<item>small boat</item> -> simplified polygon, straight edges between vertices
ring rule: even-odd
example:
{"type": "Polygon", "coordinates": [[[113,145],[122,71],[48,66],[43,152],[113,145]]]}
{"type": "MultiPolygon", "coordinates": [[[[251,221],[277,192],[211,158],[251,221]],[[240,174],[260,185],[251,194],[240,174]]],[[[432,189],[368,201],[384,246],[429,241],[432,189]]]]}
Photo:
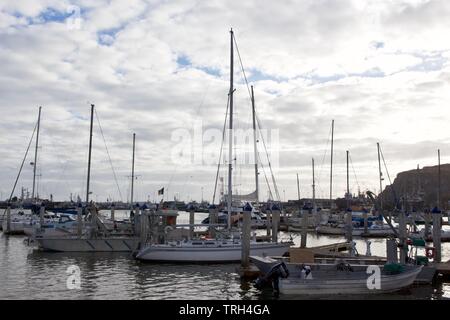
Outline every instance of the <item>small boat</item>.
{"type": "MultiPolygon", "coordinates": [[[[425,231],[423,228],[421,231],[413,233],[410,233],[409,237],[412,239],[423,239],[429,242],[433,241],[433,233],[431,229],[430,231],[429,236],[425,237],[425,231]]],[[[441,242],[450,242],[450,230],[441,230],[441,242]]]]}
{"type": "MultiPolygon", "coordinates": [[[[140,260],[164,262],[207,262],[211,263],[224,262],[236,262],[241,260],[242,254],[242,244],[240,239],[230,240],[220,240],[216,239],[210,240],[192,240],[172,242],[165,244],[156,244],[148,245],[138,252],[136,258],[140,260]]],[[[251,241],[250,246],[250,255],[282,255],[287,252],[292,243],[288,242],[283,243],[261,242],[251,241]]]]}
{"type": "MultiPolygon", "coordinates": [[[[395,234],[393,230],[387,225],[373,224],[367,228],[367,233],[363,227],[352,228],[352,236],[373,237],[381,237],[394,236],[395,234]]],[[[327,225],[321,225],[316,228],[316,232],[319,234],[338,235],[345,235],[346,233],[345,225],[341,224],[337,225],[325,224],[327,225]]]]}
{"type": "Polygon", "coordinates": [[[290,268],[283,262],[275,262],[259,257],[250,256],[250,260],[266,275],[256,283],[261,284],[268,281],[273,281],[275,290],[282,294],[306,295],[377,294],[397,291],[412,285],[422,269],[423,265],[401,265],[397,264],[375,265],[353,265],[343,262],[335,264],[304,264],[299,267],[290,268]],[[371,281],[375,278],[374,270],[380,270],[379,283],[371,281]]]}

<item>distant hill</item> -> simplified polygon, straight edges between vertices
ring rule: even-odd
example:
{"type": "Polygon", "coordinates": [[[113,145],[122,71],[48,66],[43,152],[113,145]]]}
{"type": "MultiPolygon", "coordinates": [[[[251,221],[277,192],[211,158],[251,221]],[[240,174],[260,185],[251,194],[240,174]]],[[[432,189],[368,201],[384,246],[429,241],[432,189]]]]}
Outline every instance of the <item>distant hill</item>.
{"type": "MultiPolygon", "coordinates": [[[[384,205],[386,207],[394,207],[394,190],[397,199],[405,198],[410,205],[409,207],[413,206],[417,209],[432,208],[437,205],[438,193],[438,166],[431,166],[420,169],[415,169],[399,173],[393,182],[393,184],[385,188],[382,194],[384,205]]],[[[445,210],[448,206],[448,202],[450,199],[450,164],[441,164],[441,208],[445,210]]],[[[386,176],[384,183],[388,182],[386,176]]]]}

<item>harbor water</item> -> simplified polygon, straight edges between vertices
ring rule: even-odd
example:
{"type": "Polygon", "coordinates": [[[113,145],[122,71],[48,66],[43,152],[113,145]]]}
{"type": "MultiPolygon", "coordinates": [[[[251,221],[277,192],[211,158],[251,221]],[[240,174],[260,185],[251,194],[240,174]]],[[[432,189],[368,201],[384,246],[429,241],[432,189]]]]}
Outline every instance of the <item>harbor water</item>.
{"type": "MultiPolygon", "coordinates": [[[[165,264],[147,263],[135,260],[129,253],[64,253],[42,252],[27,246],[24,242],[26,236],[7,236],[1,233],[0,240],[0,299],[199,299],[215,300],[220,299],[309,299],[304,296],[285,296],[275,297],[270,289],[261,291],[255,288],[252,281],[242,281],[236,271],[238,264],[209,264],[205,265],[195,264],[165,264]],[[80,269],[80,288],[71,288],[67,285],[72,265],[80,269]]],[[[450,299],[450,283],[438,278],[433,285],[416,285],[397,293],[367,296],[371,299],[450,299]]],[[[345,241],[342,237],[320,236],[310,233],[308,237],[308,247],[345,241]]],[[[385,256],[385,239],[371,239],[371,250],[373,255],[385,256]]],[[[300,242],[300,234],[281,232],[281,240],[292,239],[298,246],[300,242]]],[[[450,243],[443,243],[442,261],[450,260],[450,243]]],[[[356,238],[357,248],[360,254],[365,254],[366,248],[365,240],[356,238]]],[[[177,223],[188,223],[189,214],[181,211],[177,223]]],[[[324,296],[319,299],[351,299],[351,296],[324,296]]],[[[198,224],[208,215],[204,213],[198,213],[195,220],[198,224]]],[[[124,215],[124,212],[116,212],[116,216],[124,215]]],[[[257,232],[265,233],[264,229],[257,232]]]]}

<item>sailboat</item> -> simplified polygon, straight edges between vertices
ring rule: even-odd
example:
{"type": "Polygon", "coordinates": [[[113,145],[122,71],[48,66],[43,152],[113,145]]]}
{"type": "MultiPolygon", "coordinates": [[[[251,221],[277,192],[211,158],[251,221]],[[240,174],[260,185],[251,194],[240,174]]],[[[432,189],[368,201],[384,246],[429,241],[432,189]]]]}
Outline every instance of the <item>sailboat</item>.
{"type": "MultiPolygon", "coordinates": [[[[11,211],[7,216],[6,211],[3,215],[1,221],[1,227],[4,233],[5,234],[16,235],[20,235],[24,234],[24,226],[36,222],[36,218],[33,214],[35,209],[38,208],[36,201],[39,196],[35,197],[36,176],[37,160],[38,151],[39,143],[39,137],[41,114],[42,106],[39,107],[38,120],[35,128],[36,132],[35,150],[34,161],[30,163],[33,165],[33,179],[31,205],[32,209],[31,213],[26,213],[22,210],[19,209],[18,213],[11,214],[11,211]]],[[[8,203],[9,205],[13,194],[22,170],[24,162],[28,153],[29,148],[31,144],[32,139],[31,139],[25,157],[18,175],[9,200],[8,203]]],[[[21,202],[21,206],[23,206],[23,199],[21,202]]],[[[33,133],[33,138],[35,130],[33,133]]]]}
{"type": "MultiPolygon", "coordinates": [[[[91,108],[90,135],[86,196],[86,208],[82,208],[80,203],[78,208],[77,221],[77,229],[75,233],[70,232],[66,235],[62,235],[58,234],[54,235],[45,232],[36,234],[32,240],[37,242],[39,249],[46,251],[71,252],[130,252],[135,250],[139,242],[139,238],[134,235],[125,234],[109,229],[100,216],[98,211],[94,204],[89,202],[90,188],[90,180],[93,127],[94,107],[92,103],[91,108]],[[82,222],[82,209],[88,210],[90,221],[82,222]]],[[[133,145],[133,159],[134,157],[134,143],[133,145]]]]}
{"type": "MultiPolygon", "coordinates": [[[[230,34],[230,75],[229,102],[229,151],[228,174],[227,217],[228,233],[227,237],[222,238],[216,237],[212,239],[194,240],[193,239],[181,241],[169,242],[162,244],[148,244],[143,246],[136,255],[136,259],[150,261],[181,262],[234,262],[241,261],[242,257],[242,248],[243,240],[231,231],[231,224],[233,209],[232,178],[233,180],[232,170],[233,156],[232,152],[233,148],[233,100],[234,86],[233,82],[234,66],[234,51],[233,46],[234,36],[232,28],[230,34]]],[[[291,242],[282,243],[272,242],[262,242],[250,241],[250,255],[283,255],[291,245],[291,242]]],[[[251,210],[251,207],[246,206],[246,210],[251,210]]]]}

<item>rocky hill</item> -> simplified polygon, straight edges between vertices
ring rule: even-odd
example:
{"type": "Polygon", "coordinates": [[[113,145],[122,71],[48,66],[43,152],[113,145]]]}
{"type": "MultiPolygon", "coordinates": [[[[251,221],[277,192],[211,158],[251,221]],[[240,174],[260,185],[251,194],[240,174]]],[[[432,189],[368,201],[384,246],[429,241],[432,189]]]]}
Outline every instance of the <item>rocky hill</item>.
{"type": "MultiPolygon", "coordinates": [[[[421,169],[415,169],[399,173],[391,186],[387,186],[382,193],[383,201],[386,207],[392,207],[394,204],[394,192],[397,199],[406,199],[408,203],[418,209],[427,208],[431,208],[437,205],[438,193],[438,166],[432,166],[428,167],[424,167],[421,169]]],[[[444,209],[448,207],[448,202],[450,199],[450,164],[441,164],[441,205],[440,207],[444,209]]],[[[384,183],[388,182],[386,177],[384,183]]]]}

